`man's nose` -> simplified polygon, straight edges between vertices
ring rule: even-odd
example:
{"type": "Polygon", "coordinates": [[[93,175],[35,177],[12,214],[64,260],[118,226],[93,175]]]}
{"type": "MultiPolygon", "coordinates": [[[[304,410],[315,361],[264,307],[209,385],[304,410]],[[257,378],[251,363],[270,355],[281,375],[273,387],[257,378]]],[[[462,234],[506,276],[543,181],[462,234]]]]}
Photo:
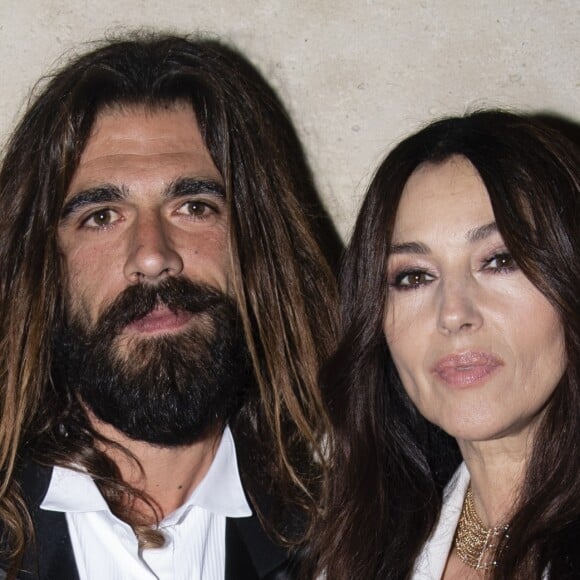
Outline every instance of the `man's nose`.
{"type": "Polygon", "coordinates": [[[478,289],[475,282],[469,276],[461,279],[444,281],[440,286],[439,291],[438,318],[438,330],[444,334],[454,334],[460,332],[473,332],[482,326],[483,320],[478,297],[478,289]]]}
{"type": "Polygon", "coordinates": [[[132,225],[126,262],[124,268],[124,275],[131,283],[156,281],[160,278],[179,275],[183,269],[183,262],[181,257],[174,247],[168,234],[168,227],[157,213],[151,212],[150,214],[139,216],[132,225]]]}

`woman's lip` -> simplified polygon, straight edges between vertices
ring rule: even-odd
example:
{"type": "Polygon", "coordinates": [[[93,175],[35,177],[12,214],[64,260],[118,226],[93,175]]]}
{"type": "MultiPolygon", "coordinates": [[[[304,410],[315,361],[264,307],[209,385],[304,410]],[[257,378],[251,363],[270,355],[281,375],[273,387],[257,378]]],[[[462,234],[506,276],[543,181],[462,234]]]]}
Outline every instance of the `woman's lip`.
{"type": "Polygon", "coordinates": [[[439,360],[431,370],[447,384],[451,386],[468,386],[476,384],[485,380],[499,368],[504,364],[502,360],[496,356],[490,353],[481,351],[468,351],[464,352],[448,355],[439,360]]]}
{"type": "Polygon", "coordinates": [[[145,316],[127,325],[126,330],[130,332],[139,333],[158,333],[175,331],[183,327],[190,321],[193,316],[191,312],[181,310],[176,312],[172,311],[165,307],[157,307],[145,316]]]}

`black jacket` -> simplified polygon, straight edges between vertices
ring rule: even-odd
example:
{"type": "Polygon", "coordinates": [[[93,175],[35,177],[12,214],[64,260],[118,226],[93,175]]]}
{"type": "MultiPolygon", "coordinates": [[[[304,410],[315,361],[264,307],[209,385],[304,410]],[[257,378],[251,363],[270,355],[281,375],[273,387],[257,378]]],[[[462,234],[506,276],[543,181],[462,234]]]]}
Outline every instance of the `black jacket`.
{"type": "MultiPolygon", "coordinates": [[[[47,491],[53,469],[41,466],[30,461],[21,472],[20,483],[34,524],[36,539],[36,548],[31,546],[27,549],[19,579],[26,580],[79,580],[65,515],[61,513],[43,510],[39,507],[47,491]]],[[[263,530],[256,516],[246,518],[226,518],[226,565],[225,580],[292,580],[296,577],[295,564],[284,549],[272,543],[263,530]]],[[[6,564],[0,563],[0,568],[7,568],[6,564]]],[[[4,577],[0,569],[0,578],[4,577]]]]}

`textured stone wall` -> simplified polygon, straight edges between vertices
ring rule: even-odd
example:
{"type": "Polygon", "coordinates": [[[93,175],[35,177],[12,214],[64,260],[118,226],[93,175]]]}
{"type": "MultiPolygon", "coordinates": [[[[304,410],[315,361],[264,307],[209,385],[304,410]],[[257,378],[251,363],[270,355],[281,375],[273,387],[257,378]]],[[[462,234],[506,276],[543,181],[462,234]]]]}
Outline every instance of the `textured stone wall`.
{"type": "Polygon", "coordinates": [[[578,121],[580,110],[580,3],[576,0],[315,0],[300,2],[293,0],[210,0],[0,0],[0,141],[4,141],[22,111],[34,82],[56,64],[63,53],[104,35],[138,27],[154,27],[181,32],[203,31],[231,41],[246,53],[269,78],[287,104],[303,140],[325,202],[344,238],[348,237],[364,190],[379,160],[401,138],[427,121],[442,115],[488,106],[514,107],[534,111],[550,111],[578,121]]]}

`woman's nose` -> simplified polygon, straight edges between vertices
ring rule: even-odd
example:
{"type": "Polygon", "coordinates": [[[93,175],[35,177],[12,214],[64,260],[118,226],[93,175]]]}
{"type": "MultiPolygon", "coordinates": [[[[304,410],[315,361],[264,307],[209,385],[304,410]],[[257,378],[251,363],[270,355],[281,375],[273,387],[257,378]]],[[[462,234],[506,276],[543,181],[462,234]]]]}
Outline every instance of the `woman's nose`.
{"type": "Polygon", "coordinates": [[[453,334],[458,332],[473,331],[481,327],[483,320],[479,306],[477,296],[477,291],[472,280],[466,278],[457,280],[442,282],[440,289],[440,297],[438,317],[438,327],[439,331],[445,334],[453,334]]]}

